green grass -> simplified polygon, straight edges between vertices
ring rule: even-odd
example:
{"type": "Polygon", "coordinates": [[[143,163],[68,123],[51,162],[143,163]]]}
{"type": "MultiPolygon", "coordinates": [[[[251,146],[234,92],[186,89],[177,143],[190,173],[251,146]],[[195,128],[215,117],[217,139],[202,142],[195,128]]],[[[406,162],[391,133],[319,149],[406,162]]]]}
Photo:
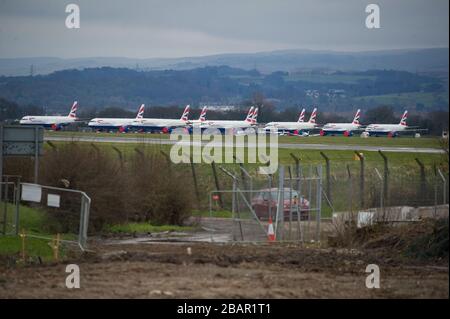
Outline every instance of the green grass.
{"type": "Polygon", "coordinates": [[[231,211],[223,210],[213,210],[211,214],[209,213],[211,212],[207,211],[194,210],[191,214],[195,217],[206,217],[225,218],[232,218],[232,213],[231,211]]]}
{"type": "Polygon", "coordinates": [[[365,100],[366,101],[373,101],[374,103],[381,104],[389,105],[393,104],[402,105],[415,105],[419,103],[429,106],[436,104],[439,100],[441,105],[448,105],[449,97],[448,92],[440,93],[414,92],[407,93],[389,94],[383,95],[369,96],[355,97],[354,100],[357,101],[365,100]]]}
{"type": "MultiPolygon", "coordinates": [[[[31,237],[25,236],[25,248],[26,256],[31,257],[35,257],[39,256],[44,261],[48,261],[53,260],[53,252],[49,244],[51,241],[55,234],[50,234],[45,232],[47,219],[45,211],[22,205],[20,207],[20,230],[22,230],[31,237]],[[34,238],[33,235],[45,237],[47,238],[34,238]]],[[[10,235],[4,236],[0,235],[0,255],[7,256],[15,255],[19,257],[22,249],[22,240],[20,236],[10,235]]],[[[14,207],[8,203],[8,213],[7,218],[10,223],[12,222],[13,218],[14,207]]],[[[62,234],[61,239],[70,240],[76,239],[76,236],[72,234],[62,234]]],[[[64,258],[65,254],[65,250],[63,245],[60,245],[60,257],[64,258]]]]}
{"type": "Polygon", "coordinates": [[[285,81],[304,81],[312,83],[335,83],[356,84],[362,80],[372,80],[376,79],[376,76],[364,75],[340,74],[316,74],[298,73],[296,74],[294,73],[284,77],[285,81]]]}
{"type": "Polygon", "coordinates": [[[149,223],[125,223],[127,224],[111,225],[107,226],[103,229],[105,233],[124,233],[128,234],[135,233],[148,233],[169,232],[184,232],[191,231],[195,230],[195,227],[191,226],[166,225],[153,225],[149,223]]]}
{"type": "MultiPolygon", "coordinates": [[[[378,146],[430,148],[440,148],[440,139],[436,137],[427,137],[416,138],[404,136],[393,138],[378,137],[362,138],[358,136],[349,137],[337,136],[313,136],[307,137],[281,136],[277,139],[279,143],[306,144],[345,145],[378,146]]],[[[169,134],[163,134],[119,133],[108,133],[58,132],[46,131],[46,137],[71,137],[75,140],[80,137],[110,137],[133,138],[141,139],[143,143],[147,139],[165,140],[169,138],[169,134]]],[[[134,143],[135,145],[139,143],[134,143]]]]}

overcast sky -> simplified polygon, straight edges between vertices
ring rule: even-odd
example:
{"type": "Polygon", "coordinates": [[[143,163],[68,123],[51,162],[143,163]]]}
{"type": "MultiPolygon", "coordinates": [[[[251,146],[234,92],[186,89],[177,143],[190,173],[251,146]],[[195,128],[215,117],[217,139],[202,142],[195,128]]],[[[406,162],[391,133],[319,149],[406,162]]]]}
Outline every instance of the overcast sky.
{"type": "Polygon", "coordinates": [[[0,57],[28,57],[47,56],[69,58],[103,56],[143,58],[196,56],[220,53],[249,52],[284,49],[309,49],[351,51],[433,47],[448,47],[449,29],[449,0],[227,0],[79,0],[75,1],[43,0],[0,0],[0,57]],[[365,8],[370,2],[379,4],[381,11],[381,29],[366,29],[365,24],[365,8]],[[66,29],[65,24],[66,17],[65,8],[68,3],[78,3],[81,13],[81,29],[66,29]]]}

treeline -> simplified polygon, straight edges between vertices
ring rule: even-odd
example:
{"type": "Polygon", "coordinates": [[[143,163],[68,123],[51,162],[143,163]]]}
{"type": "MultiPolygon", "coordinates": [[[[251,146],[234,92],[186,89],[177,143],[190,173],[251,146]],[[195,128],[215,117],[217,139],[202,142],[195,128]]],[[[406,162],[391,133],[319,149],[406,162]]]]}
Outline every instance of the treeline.
{"type": "MultiPolygon", "coordinates": [[[[68,101],[78,100],[81,105],[87,105],[100,109],[110,105],[131,108],[143,102],[150,105],[215,104],[239,105],[242,101],[250,97],[256,92],[261,92],[280,109],[299,103],[309,105],[314,104],[320,106],[323,111],[346,112],[354,100],[359,97],[404,93],[436,94],[425,105],[426,110],[435,109],[444,109],[448,107],[448,101],[438,99],[445,91],[444,82],[435,77],[425,76],[408,72],[391,70],[376,70],[361,72],[339,72],[308,75],[299,73],[275,72],[268,74],[263,74],[255,70],[245,70],[222,66],[214,66],[187,70],[139,71],[129,69],[109,67],[59,71],[48,75],[9,77],[0,77],[0,96],[23,105],[30,104],[46,106],[49,111],[62,112],[66,111],[68,101]]],[[[365,103],[369,108],[378,105],[369,99],[365,103]]]]}
{"type": "Polygon", "coordinates": [[[0,122],[13,122],[28,114],[37,115],[44,115],[44,109],[41,107],[30,105],[21,106],[14,102],[12,102],[2,98],[0,98],[0,122]]]}

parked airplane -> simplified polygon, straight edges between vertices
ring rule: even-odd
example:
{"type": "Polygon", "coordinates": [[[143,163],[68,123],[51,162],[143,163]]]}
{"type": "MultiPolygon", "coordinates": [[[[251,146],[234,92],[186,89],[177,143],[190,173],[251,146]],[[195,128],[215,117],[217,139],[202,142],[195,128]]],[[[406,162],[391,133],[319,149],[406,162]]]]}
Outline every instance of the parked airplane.
{"type": "Polygon", "coordinates": [[[207,106],[204,106],[202,109],[198,120],[195,120],[189,121],[189,125],[190,124],[193,126],[198,126],[202,123],[206,121],[207,106]]]}
{"type": "Polygon", "coordinates": [[[279,133],[283,135],[285,134],[294,135],[298,135],[302,134],[304,135],[308,135],[310,130],[313,130],[316,126],[317,108],[314,108],[311,114],[310,118],[308,122],[304,122],[305,112],[305,108],[301,112],[299,118],[297,122],[270,122],[265,125],[265,129],[266,131],[275,129],[279,133]]]}
{"type": "Polygon", "coordinates": [[[95,118],[89,121],[88,126],[98,131],[104,131],[117,130],[120,132],[126,132],[129,128],[133,121],[134,120],[138,120],[143,118],[145,107],[144,103],[139,108],[135,119],[129,118],[95,118]]]}
{"type": "Polygon", "coordinates": [[[202,130],[205,129],[211,128],[220,130],[222,133],[226,129],[243,129],[253,127],[257,125],[258,108],[251,107],[249,110],[245,120],[241,121],[235,120],[206,120],[200,123],[196,126],[193,127],[200,127],[202,130]]]}
{"type": "Polygon", "coordinates": [[[349,136],[353,135],[353,132],[356,131],[361,130],[361,125],[359,121],[361,113],[360,109],[358,109],[352,122],[353,123],[328,123],[323,126],[320,132],[321,136],[338,134],[342,134],[345,136],[349,136]]]}
{"type": "Polygon", "coordinates": [[[173,119],[151,118],[144,118],[136,119],[132,121],[131,126],[133,129],[137,129],[141,131],[161,132],[166,133],[170,133],[172,129],[179,127],[186,127],[190,124],[188,118],[190,109],[190,105],[187,105],[184,110],[182,115],[180,119],[173,119]]]}
{"type": "Polygon", "coordinates": [[[398,136],[399,132],[412,131],[426,131],[426,129],[420,129],[413,127],[408,126],[406,121],[407,121],[408,112],[409,111],[405,110],[402,116],[399,124],[371,124],[366,127],[365,131],[369,136],[373,136],[386,135],[389,137],[393,137],[398,136]]]}
{"type": "Polygon", "coordinates": [[[51,128],[53,130],[60,130],[62,127],[74,122],[77,121],[76,113],[78,105],[77,101],[74,102],[68,115],[66,116],[33,116],[29,115],[25,116],[18,122],[22,125],[33,125],[42,126],[47,128],[51,128]]]}

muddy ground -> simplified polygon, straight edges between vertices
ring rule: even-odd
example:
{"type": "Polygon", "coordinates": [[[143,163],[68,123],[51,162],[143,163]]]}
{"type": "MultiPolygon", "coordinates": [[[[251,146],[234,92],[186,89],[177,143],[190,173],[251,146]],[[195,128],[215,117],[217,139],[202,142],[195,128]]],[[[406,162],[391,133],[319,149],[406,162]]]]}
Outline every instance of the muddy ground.
{"type": "Polygon", "coordinates": [[[398,256],[387,256],[383,250],[363,251],[276,244],[246,244],[180,243],[108,244],[92,244],[93,252],[64,262],[40,265],[12,266],[0,265],[0,298],[7,298],[424,298],[449,298],[448,260],[425,262],[414,260],[406,260],[398,256]],[[69,289],[65,287],[65,268],[68,263],[79,264],[81,275],[81,289],[69,289]],[[381,268],[381,289],[366,289],[365,284],[366,276],[365,269],[367,265],[375,263],[381,268]]]}

